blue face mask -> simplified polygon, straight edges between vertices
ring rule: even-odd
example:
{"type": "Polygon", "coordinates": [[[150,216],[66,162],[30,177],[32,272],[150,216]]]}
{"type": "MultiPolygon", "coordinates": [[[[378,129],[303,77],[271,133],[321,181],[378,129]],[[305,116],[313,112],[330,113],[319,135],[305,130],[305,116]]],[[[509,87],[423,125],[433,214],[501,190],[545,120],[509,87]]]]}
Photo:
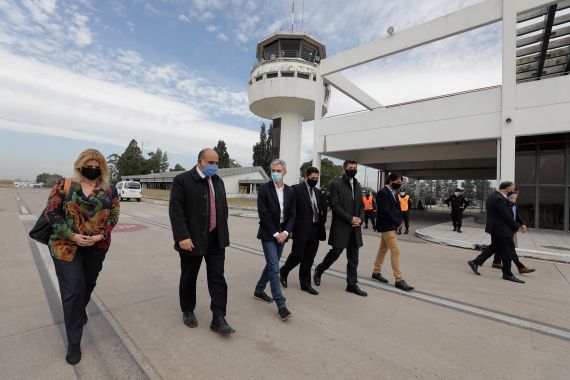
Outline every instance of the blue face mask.
{"type": "Polygon", "coordinates": [[[205,176],[210,177],[214,176],[217,173],[218,169],[218,165],[214,164],[206,164],[203,172],[205,176]]]}
{"type": "Polygon", "coordinates": [[[272,172],[271,175],[273,182],[277,183],[282,181],[283,178],[283,174],[278,172],[272,172]]]}

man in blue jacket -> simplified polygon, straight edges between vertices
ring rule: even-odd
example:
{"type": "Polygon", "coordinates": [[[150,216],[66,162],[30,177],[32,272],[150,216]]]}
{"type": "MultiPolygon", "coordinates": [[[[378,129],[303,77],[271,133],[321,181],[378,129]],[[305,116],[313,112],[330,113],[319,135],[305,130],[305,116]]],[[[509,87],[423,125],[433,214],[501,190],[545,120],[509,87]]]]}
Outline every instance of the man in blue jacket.
{"type": "Polygon", "coordinates": [[[258,193],[257,203],[259,218],[259,228],[257,238],[261,240],[266,262],[264,269],[254,291],[254,298],[267,303],[276,302],[279,316],[284,322],[293,315],[286,307],[286,300],[281,291],[280,282],[279,262],[285,245],[294,226],[296,214],[296,200],[295,191],[283,182],[283,178],[286,173],[286,162],[276,158],[271,164],[271,181],[260,186],[258,193]],[[269,281],[273,299],[266,294],[264,290],[269,281]]]}
{"type": "Polygon", "coordinates": [[[403,176],[398,173],[393,172],[389,174],[387,183],[377,194],[377,205],[378,209],[377,222],[377,231],[381,233],[381,242],[375,262],[372,278],[384,283],[388,283],[388,280],[381,275],[381,270],[388,248],[391,253],[391,264],[395,280],[395,287],[405,291],[410,291],[414,289],[404,281],[402,272],[400,270],[400,250],[397,238],[396,231],[403,225],[403,219],[400,207],[400,203],[397,197],[397,192],[401,186],[403,176]]]}

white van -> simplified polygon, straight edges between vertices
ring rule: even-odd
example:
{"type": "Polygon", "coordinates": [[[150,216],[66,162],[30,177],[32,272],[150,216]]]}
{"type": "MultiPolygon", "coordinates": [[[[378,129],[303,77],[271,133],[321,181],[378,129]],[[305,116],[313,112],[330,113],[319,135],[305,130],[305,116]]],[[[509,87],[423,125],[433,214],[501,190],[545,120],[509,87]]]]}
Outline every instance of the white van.
{"type": "Polygon", "coordinates": [[[142,188],[140,183],[135,181],[121,181],[116,184],[116,188],[119,195],[121,201],[124,200],[129,200],[132,198],[137,200],[137,202],[140,202],[142,197],[142,188]]]}

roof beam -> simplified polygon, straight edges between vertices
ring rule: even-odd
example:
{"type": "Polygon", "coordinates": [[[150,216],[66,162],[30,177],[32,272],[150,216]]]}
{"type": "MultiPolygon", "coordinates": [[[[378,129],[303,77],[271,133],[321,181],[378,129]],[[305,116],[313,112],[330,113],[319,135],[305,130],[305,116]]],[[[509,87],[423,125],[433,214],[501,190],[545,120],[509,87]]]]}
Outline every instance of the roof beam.
{"type": "Polygon", "coordinates": [[[539,58],[536,76],[539,78],[541,77],[543,71],[551,35],[552,29],[553,24],[557,8],[557,4],[554,4],[549,7],[548,11],[548,15],[546,17],[545,26],[541,48],[541,52],[539,58]]]}
{"type": "Polygon", "coordinates": [[[342,74],[343,73],[336,73],[332,74],[325,78],[325,81],[347,96],[363,106],[369,110],[371,110],[382,107],[382,105],[360,88],[342,74]]]}
{"type": "Polygon", "coordinates": [[[337,54],[321,61],[320,68],[321,75],[325,76],[359,65],[420,46],[491,24],[502,19],[502,0],[486,0],[480,3],[456,12],[433,20],[409,29],[398,32],[392,36],[385,38],[379,38],[369,43],[337,54]]]}

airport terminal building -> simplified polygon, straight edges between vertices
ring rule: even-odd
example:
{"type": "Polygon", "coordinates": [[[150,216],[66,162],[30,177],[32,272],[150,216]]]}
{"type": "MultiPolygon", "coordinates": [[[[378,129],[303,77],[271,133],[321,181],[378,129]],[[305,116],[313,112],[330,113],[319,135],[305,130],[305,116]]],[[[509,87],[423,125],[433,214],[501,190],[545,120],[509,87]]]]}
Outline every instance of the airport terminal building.
{"type": "MultiPolygon", "coordinates": [[[[481,179],[514,180],[520,187],[520,211],[530,227],[570,231],[570,41],[570,1],[524,0],[485,0],[468,8],[323,59],[318,69],[317,85],[330,85],[365,107],[365,111],[331,117],[315,116],[314,162],[319,165],[321,154],[338,159],[354,159],[362,164],[378,169],[380,173],[396,170],[413,179],[481,179]],[[502,31],[502,85],[393,105],[382,105],[341,74],[344,70],[488,25],[501,22],[502,31]]],[[[321,108],[325,97],[321,93],[314,104],[317,111],[321,108]]]]}

